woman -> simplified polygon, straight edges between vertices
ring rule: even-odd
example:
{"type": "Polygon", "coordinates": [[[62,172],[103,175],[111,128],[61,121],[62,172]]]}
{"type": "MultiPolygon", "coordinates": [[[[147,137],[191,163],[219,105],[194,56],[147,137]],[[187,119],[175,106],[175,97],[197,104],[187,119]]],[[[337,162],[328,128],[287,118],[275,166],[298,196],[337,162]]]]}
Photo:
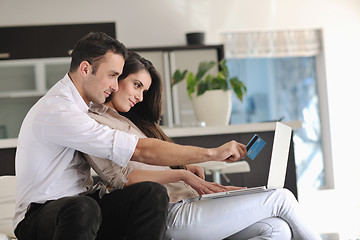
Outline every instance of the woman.
{"type": "MultiPolygon", "coordinates": [[[[164,184],[168,191],[170,202],[165,239],[292,239],[321,239],[304,224],[299,216],[300,212],[298,203],[290,191],[281,189],[261,193],[244,195],[203,201],[187,202],[182,200],[207,193],[236,189],[238,187],[230,187],[204,181],[204,172],[200,167],[192,165],[180,166],[176,169],[160,166],[153,166],[133,161],[124,169],[108,160],[85,155],[86,159],[106,184],[112,188],[122,188],[141,181],[151,181],[164,184]]],[[[119,78],[119,90],[111,96],[111,100],[102,105],[94,105],[89,115],[100,123],[143,137],[150,137],[157,138],[167,141],[171,141],[160,128],[158,124],[161,116],[161,83],[159,75],[151,63],[135,53],[130,53],[125,63],[123,72],[119,78]]]]}

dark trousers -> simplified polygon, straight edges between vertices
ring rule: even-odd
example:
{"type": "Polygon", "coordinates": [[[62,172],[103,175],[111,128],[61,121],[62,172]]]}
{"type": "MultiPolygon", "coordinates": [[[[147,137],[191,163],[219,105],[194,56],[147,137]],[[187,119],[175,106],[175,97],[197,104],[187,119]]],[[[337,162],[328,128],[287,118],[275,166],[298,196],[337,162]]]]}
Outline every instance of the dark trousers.
{"type": "Polygon", "coordinates": [[[165,229],[167,215],[168,199],[166,188],[159,184],[151,182],[141,182],[122,189],[116,190],[106,195],[100,200],[97,192],[86,196],[67,197],[52,201],[49,201],[44,204],[32,204],[26,215],[24,220],[20,222],[15,231],[16,236],[20,240],[40,240],[61,239],[66,240],[70,239],[74,240],[107,239],[162,239],[165,229]]]}

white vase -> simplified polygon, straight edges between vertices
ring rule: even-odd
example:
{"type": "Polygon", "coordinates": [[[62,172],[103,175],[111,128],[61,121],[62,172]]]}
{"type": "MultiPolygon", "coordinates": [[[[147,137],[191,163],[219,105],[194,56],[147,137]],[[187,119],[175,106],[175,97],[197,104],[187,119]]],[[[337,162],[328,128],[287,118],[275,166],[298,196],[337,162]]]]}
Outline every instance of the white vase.
{"type": "Polygon", "coordinates": [[[228,91],[220,90],[208,90],[203,94],[199,96],[192,95],[192,102],[195,113],[198,121],[201,122],[205,122],[207,126],[224,126],[229,124],[230,117],[231,111],[231,100],[232,90],[226,90],[228,91]]]}

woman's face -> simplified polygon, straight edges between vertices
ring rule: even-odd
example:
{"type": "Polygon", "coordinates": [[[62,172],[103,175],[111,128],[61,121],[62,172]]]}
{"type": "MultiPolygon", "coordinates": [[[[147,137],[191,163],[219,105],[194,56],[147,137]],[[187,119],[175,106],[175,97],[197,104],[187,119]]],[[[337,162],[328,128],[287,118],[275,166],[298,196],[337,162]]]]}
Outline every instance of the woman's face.
{"type": "Polygon", "coordinates": [[[124,79],[119,81],[118,87],[118,91],[113,93],[112,99],[110,103],[112,104],[114,109],[121,112],[127,112],[137,103],[142,101],[144,93],[149,89],[152,81],[149,73],[145,70],[142,70],[136,73],[130,74],[124,79]]]}

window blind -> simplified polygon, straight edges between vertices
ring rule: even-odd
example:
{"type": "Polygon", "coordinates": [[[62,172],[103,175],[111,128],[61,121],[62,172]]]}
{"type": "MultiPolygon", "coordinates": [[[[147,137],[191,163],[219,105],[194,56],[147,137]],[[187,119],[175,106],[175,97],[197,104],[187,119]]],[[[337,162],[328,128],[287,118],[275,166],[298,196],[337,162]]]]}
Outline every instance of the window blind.
{"type": "Polygon", "coordinates": [[[236,32],[223,32],[219,34],[225,50],[225,58],[234,58],[281,57],[308,56],[315,56],[321,51],[321,30],[315,29],[309,29],[307,30],[291,30],[269,31],[258,31],[236,32]]]}

